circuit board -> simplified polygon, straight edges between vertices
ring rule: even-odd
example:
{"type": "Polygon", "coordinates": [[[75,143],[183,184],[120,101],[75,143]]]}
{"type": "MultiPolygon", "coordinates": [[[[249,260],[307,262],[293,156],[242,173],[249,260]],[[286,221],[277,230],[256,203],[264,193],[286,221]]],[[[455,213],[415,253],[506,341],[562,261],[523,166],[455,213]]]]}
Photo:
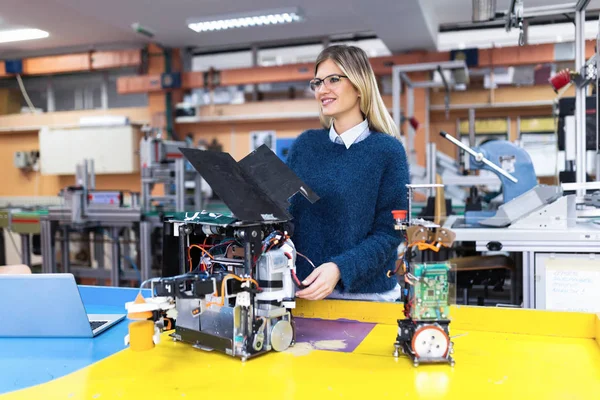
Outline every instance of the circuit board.
{"type": "Polygon", "coordinates": [[[412,282],[409,298],[411,303],[410,315],[413,320],[445,320],[449,319],[449,272],[452,266],[448,263],[438,263],[416,264],[412,264],[412,274],[415,279],[412,282]]]}

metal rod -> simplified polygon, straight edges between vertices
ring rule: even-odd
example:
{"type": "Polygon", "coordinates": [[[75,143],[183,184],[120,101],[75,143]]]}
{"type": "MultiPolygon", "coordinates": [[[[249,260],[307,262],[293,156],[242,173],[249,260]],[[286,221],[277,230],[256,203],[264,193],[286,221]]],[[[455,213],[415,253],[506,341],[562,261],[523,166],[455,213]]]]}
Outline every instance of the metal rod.
{"type": "Polygon", "coordinates": [[[440,67],[445,70],[460,69],[466,68],[466,62],[463,60],[453,60],[451,61],[438,62],[424,63],[411,64],[403,65],[397,65],[393,67],[393,70],[404,73],[417,72],[435,71],[440,67]]]}
{"type": "MultiPolygon", "coordinates": [[[[586,182],[586,86],[576,88],[575,116],[576,140],[576,183],[582,183],[586,182]]],[[[585,10],[575,12],[575,70],[580,72],[585,64],[585,10]]],[[[585,189],[578,189],[576,193],[578,197],[585,195],[585,189]]],[[[578,9],[582,2],[578,2],[578,9]]]]}
{"type": "Polygon", "coordinates": [[[199,173],[195,173],[194,178],[195,182],[194,197],[194,201],[195,211],[198,211],[203,210],[204,206],[203,201],[202,189],[203,187],[202,178],[200,174],[199,173]]]}
{"type": "Polygon", "coordinates": [[[105,269],[105,259],[104,246],[106,242],[103,232],[98,230],[93,233],[94,239],[94,257],[97,263],[99,269],[105,269]]]}
{"type": "Polygon", "coordinates": [[[47,111],[50,112],[54,112],[55,110],[55,96],[52,77],[49,77],[47,83],[46,91],[47,99],[47,111]]]}
{"type": "Polygon", "coordinates": [[[425,92],[425,143],[429,143],[430,141],[430,111],[429,106],[430,108],[430,89],[426,89],[425,92]]]}
{"type": "MultiPolygon", "coordinates": [[[[596,124],[596,158],[595,177],[596,181],[600,181],[600,128],[599,124],[596,124]]],[[[598,94],[598,90],[600,87],[600,77],[598,73],[596,75],[596,104],[596,113],[600,112],[600,97],[598,94]]],[[[596,48],[600,50],[599,44],[600,46],[600,17],[599,19],[598,28],[598,32],[596,38],[596,48]]],[[[594,60],[597,72],[600,65],[600,57],[595,57],[594,60]]]]}
{"type": "Polygon", "coordinates": [[[410,185],[407,185],[408,187],[407,193],[408,199],[407,222],[408,220],[409,224],[412,219],[412,199],[413,193],[412,195],[413,189],[410,185]]]}
{"type": "Polygon", "coordinates": [[[110,278],[111,280],[111,285],[116,287],[120,286],[120,282],[121,250],[119,241],[120,227],[113,227],[111,230],[112,240],[113,238],[112,248],[111,261],[112,261],[110,278]]]}
{"type": "Polygon", "coordinates": [[[252,263],[251,244],[249,238],[245,238],[244,248],[245,252],[244,259],[244,273],[246,277],[247,277],[251,276],[252,268],[252,263]]]}
{"type": "Polygon", "coordinates": [[[4,234],[4,229],[0,227],[0,265],[7,265],[6,258],[6,250],[4,234]]]}
{"type": "Polygon", "coordinates": [[[177,228],[179,231],[179,255],[180,253],[179,262],[179,274],[182,274],[186,272],[186,266],[188,262],[186,249],[187,247],[187,235],[185,231],[185,225],[181,225],[177,228]]]}
{"type": "Polygon", "coordinates": [[[70,257],[69,234],[69,226],[64,226],[62,230],[63,237],[62,248],[61,250],[62,254],[61,263],[62,261],[62,273],[70,273],[70,257]]]}
{"type": "MultiPolygon", "coordinates": [[[[152,258],[151,249],[151,235],[150,222],[146,221],[141,221],[139,229],[139,243],[141,278],[142,282],[150,278],[151,274],[151,262],[152,258]]],[[[181,253],[182,256],[186,253],[181,253]]]]}
{"type": "Polygon", "coordinates": [[[400,131],[400,127],[401,129],[400,102],[401,90],[400,73],[395,66],[393,67],[392,80],[392,97],[393,103],[392,107],[394,112],[392,112],[395,125],[396,125],[400,131]]]}
{"type": "Polygon", "coordinates": [[[30,235],[28,234],[20,234],[21,240],[21,261],[23,264],[31,267],[31,256],[30,235]]]}
{"type": "Polygon", "coordinates": [[[89,189],[94,190],[95,190],[95,182],[96,184],[95,177],[95,163],[94,159],[90,159],[89,162],[89,172],[88,170],[89,176],[89,189]]]}
{"type": "Polygon", "coordinates": [[[101,90],[101,109],[105,110],[109,108],[108,105],[108,88],[109,80],[108,73],[104,72],[102,77],[101,90]]]}
{"type": "Polygon", "coordinates": [[[513,182],[517,184],[518,179],[512,175],[484,157],[482,153],[477,153],[472,149],[450,135],[445,132],[440,132],[440,135],[463,149],[474,157],[476,161],[481,162],[487,165],[513,182]]]}
{"type": "MultiPolygon", "coordinates": [[[[409,165],[413,165],[415,162],[415,137],[416,133],[411,124],[407,122],[408,136],[408,142],[407,146],[408,160],[409,165]]],[[[406,96],[407,96],[406,117],[408,119],[413,117],[414,111],[414,89],[409,85],[407,85],[406,96]]]]}
{"type": "Polygon", "coordinates": [[[559,15],[565,14],[572,13],[576,10],[576,3],[572,2],[572,3],[561,4],[557,5],[551,5],[535,7],[527,7],[523,9],[523,18],[546,16],[559,15]]]}
{"type": "Polygon", "coordinates": [[[590,0],[578,0],[575,6],[576,11],[585,11],[590,2],[590,0]]]}
{"type": "MultiPolygon", "coordinates": [[[[502,103],[496,103],[492,104],[488,103],[453,104],[450,105],[450,110],[458,110],[481,109],[506,108],[536,107],[551,106],[553,105],[553,101],[549,100],[543,100],[541,101],[518,102],[502,103]]],[[[444,111],[446,106],[438,104],[434,104],[430,106],[430,111],[444,111]]]]}
{"type": "Polygon", "coordinates": [[[176,159],[175,166],[175,174],[176,180],[175,184],[176,188],[176,211],[181,212],[185,211],[185,169],[184,158],[176,159]]]}
{"type": "Polygon", "coordinates": [[[473,109],[469,109],[469,145],[473,148],[476,144],[475,133],[475,110],[473,109]]]}

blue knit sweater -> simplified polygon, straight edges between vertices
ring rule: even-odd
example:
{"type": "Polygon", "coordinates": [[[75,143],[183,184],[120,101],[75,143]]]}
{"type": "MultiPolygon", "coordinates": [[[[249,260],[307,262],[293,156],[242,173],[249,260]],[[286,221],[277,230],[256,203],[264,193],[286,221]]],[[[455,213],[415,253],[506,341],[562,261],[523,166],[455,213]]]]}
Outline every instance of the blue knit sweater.
{"type": "MultiPolygon", "coordinates": [[[[392,289],[397,281],[386,276],[387,271],[394,269],[398,246],[402,241],[400,232],[395,230],[391,210],[407,208],[407,188],[409,173],[405,151],[400,141],[384,133],[373,132],[364,140],[353,144],[348,150],[344,145],[331,142],[326,129],[304,131],[295,141],[288,154],[288,165],[304,182],[320,196],[320,200],[313,204],[297,193],[291,200],[290,211],[294,218],[295,229],[292,238],[298,251],[310,258],[317,267],[325,262],[334,262],[340,269],[341,278],[336,288],[342,292],[355,293],[379,293],[392,289]]],[[[312,267],[301,257],[297,257],[297,275],[302,281],[311,273],[312,267]]]]}

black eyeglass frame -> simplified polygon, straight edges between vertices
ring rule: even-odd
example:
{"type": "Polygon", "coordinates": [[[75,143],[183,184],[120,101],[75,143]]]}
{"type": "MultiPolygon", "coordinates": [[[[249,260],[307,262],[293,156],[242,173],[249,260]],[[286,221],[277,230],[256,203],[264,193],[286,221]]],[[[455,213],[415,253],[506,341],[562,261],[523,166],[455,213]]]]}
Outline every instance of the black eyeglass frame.
{"type": "Polygon", "coordinates": [[[309,81],[309,85],[311,89],[311,90],[316,91],[325,81],[326,80],[333,77],[344,78],[348,79],[348,77],[344,75],[336,74],[331,74],[321,79],[319,78],[315,78],[309,81]]]}

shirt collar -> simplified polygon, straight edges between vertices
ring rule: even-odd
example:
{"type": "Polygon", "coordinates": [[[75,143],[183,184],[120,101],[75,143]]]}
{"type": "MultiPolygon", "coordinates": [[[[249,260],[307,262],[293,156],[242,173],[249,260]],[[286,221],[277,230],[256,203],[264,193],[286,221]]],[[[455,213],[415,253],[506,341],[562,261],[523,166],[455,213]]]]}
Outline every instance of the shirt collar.
{"type": "MultiPolygon", "coordinates": [[[[350,147],[356,140],[368,127],[368,121],[365,119],[360,123],[351,128],[340,135],[339,136],[348,150],[350,147]]],[[[329,136],[331,141],[335,142],[335,140],[338,135],[332,122],[329,132],[329,136]]]]}

